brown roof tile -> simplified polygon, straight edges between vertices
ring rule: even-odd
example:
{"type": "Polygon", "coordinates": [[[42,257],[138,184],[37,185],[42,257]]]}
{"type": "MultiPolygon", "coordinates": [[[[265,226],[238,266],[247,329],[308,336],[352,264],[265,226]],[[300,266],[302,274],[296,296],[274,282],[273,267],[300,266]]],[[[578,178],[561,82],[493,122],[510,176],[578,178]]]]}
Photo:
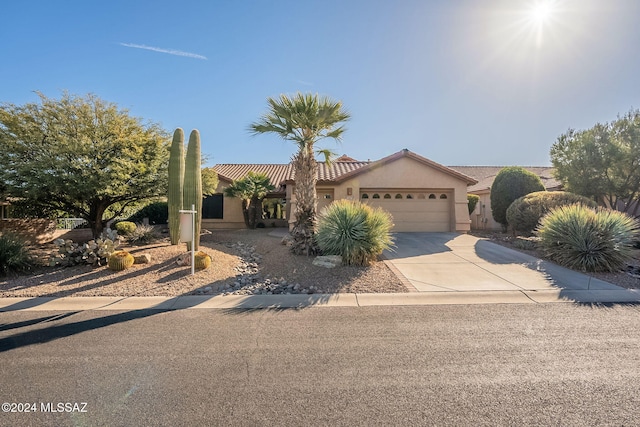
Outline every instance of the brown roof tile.
{"type": "MultiPolygon", "coordinates": [[[[505,166],[449,166],[449,168],[456,170],[464,174],[473,177],[479,182],[472,186],[468,187],[469,192],[489,190],[497,174],[505,166]]],[[[553,173],[554,167],[523,166],[525,169],[538,175],[546,189],[549,190],[557,189],[561,187],[561,183],[554,178],[553,173]]]]}
{"type": "Polygon", "coordinates": [[[284,184],[292,173],[292,166],[289,164],[219,164],[212,167],[218,174],[220,178],[229,182],[240,179],[247,175],[247,173],[251,171],[265,174],[269,177],[271,182],[276,188],[275,192],[284,192],[284,184]]]}

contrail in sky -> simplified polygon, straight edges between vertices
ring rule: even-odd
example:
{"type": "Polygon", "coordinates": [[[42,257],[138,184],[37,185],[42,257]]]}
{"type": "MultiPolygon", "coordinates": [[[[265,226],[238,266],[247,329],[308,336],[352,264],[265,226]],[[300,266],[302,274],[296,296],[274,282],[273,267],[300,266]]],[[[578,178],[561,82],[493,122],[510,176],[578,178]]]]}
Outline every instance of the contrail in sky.
{"type": "Polygon", "coordinates": [[[120,43],[120,45],[127,47],[141,49],[149,50],[162,53],[193,58],[198,59],[207,60],[207,57],[198,54],[172,49],[167,49],[137,44],[127,43],[120,43]]]}

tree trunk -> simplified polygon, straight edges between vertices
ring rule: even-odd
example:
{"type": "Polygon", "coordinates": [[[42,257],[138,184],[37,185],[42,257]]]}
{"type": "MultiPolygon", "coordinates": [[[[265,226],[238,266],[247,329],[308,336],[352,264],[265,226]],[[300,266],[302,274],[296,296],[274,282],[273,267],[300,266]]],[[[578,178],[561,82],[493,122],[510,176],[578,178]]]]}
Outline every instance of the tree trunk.
{"type": "Polygon", "coordinates": [[[249,209],[250,201],[247,199],[242,199],[242,211],[245,224],[247,228],[252,229],[251,225],[249,213],[249,209]]]}
{"type": "Polygon", "coordinates": [[[85,218],[89,223],[92,233],[94,239],[99,238],[102,233],[104,229],[103,215],[109,205],[106,201],[96,201],[91,204],[89,214],[87,218],[85,218]]]}
{"type": "Polygon", "coordinates": [[[295,185],[294,192],[296,201],[295,212],[295,216],[296,220],[292,231],[293,243],[291,247],[291,251],[296,254],[314,255],[320,251],[315,242],[316,210],[317,203],[316,194],[317,164],[313,155],[313,149],[304,151],[302,150],[296,154],[293,160],[295,175],[295,185]]]}
{"type": "Polygon", "coordinates": [[[255,229],[259,220],[261,217],[262,209],[261,204],[262,206],[262,198],[253,197],[249,205],[249,220],[251,225],[250,229],[255,229]],[[258,216],[260,212],[260,217],[258,216]]]}

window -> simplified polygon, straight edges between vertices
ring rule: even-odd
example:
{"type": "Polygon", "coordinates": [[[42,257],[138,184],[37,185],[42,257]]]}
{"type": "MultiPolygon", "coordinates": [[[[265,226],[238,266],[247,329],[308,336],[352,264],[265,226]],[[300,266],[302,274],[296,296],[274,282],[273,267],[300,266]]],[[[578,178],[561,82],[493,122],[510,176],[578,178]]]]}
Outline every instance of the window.
{"type": "Polygon", "coordinates": [[[436,199],[436,198],[435,194],[430,194],[428,198],[431,199],[436,199]]]}
{"type": "Polygon", "coordinates": [[[384,195],[384,199],[391,199],[391,195],[387,193],[387,194],[384,195]]]}
{"type": "Polygon", "coordinates": [[[395,199],[401,199],[403,198],[402,194],[399,194],[399,193],[395,195],[395,199]]]}
{"type": "Polygon", "coordinates": [[[223,214],[224,198],[222,194],[213,194],[215,195],[208,196],[203,199],[202,212],[202,219],[223,219],[223,214]]]}
{"type": "Polygon", "coordinates": [[[406,199],[413,199],[413,196],[411,194],[407,194],[406,199]]]}
{"type": "Polygon", "coordinates": [[[380,198],[379,194],[375,193],[372,198],[374,199],[378,199],[380,198]]]}
{"type": "Polygon", "coordinates": [[[330,199],[332,198],[331,194],[324,194],[323,197],[325,199],[330,199]]]}
{"type": "Polygon", "coordinates": [[[369,199],[369,195],[367,193],[363,193],[361,196],[362,199],[369,199]]]}
{"type": "Polygon", "coordinates": [[[440,199],[447,199],[447,195],[445,194],[441,194],[440,197],[440,199]]]}

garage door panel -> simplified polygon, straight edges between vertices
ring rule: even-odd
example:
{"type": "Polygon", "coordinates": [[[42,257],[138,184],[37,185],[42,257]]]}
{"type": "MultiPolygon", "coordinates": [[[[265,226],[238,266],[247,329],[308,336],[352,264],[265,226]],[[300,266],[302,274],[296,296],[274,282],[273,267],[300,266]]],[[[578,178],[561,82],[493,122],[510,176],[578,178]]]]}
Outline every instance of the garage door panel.
{"type": "MultiPolygon", "coordinates": [[[[374,207],[379,207],[391,213],[395,225],[393,230],[398,232],[409,231],[429,231],[434,232],[451,230],[451,207],[449,199],[364,199],[365,202],[374,207]]],[[[429,193],[429,190],[424,190],[425,193],[429,193]]]]}

